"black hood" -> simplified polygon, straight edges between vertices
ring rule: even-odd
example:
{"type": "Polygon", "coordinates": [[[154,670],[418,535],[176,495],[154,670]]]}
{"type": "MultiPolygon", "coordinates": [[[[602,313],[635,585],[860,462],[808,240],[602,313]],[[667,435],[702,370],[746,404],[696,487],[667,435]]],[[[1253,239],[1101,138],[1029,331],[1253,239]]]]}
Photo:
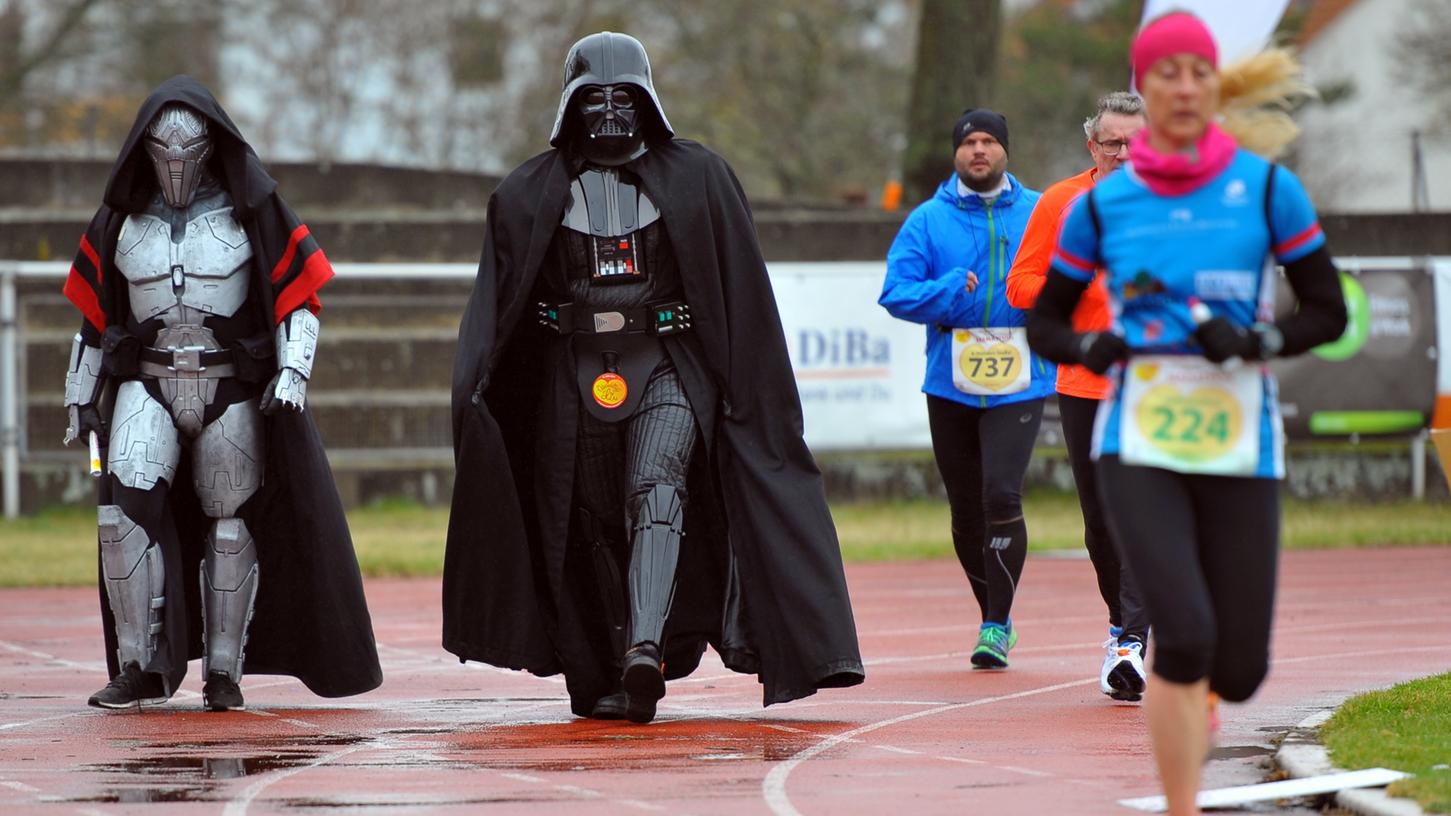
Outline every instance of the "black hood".
{"type": "Polygon", "coordinates": [[[630,35],[606,31],[586,36],[572,46],[565,60],[563,85],[559,107],[550,138],[550,145],[557,148],[565,146],[568,137],[566,124],[574,98],[581,88],[587,85],[629,84],[639,88],[648,98],[648,106],[666,138],[673,137],[674,133],[655,91],[648,57],[642,44],[630,35]]]}
{"type": "Polygon", "coordinates": [[[104,203],[115,211],[131,213],[143,210],[158,188],[152,164],[141,144],[146,128],[163,106],[172,103],[183,103],[210,121],[208,128],[215,145],[210,164],[213,173],[232,196],[237,218],[244,218],[273,192],[277,184],[266,172],[256,155],[210,90],[190,76],[178,75],[167,80],[154,89],[139,108],[135,122],[121,149],[104,194],[104,203]]]}

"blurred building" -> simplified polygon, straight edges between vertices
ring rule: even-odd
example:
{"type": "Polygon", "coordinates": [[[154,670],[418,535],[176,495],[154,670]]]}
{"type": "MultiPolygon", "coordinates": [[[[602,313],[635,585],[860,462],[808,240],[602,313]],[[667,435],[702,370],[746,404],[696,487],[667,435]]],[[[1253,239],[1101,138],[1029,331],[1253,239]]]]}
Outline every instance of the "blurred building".
{"type": "MultiPolygon", "coordinates": [[[[1296,167],[1320,210],[1330,212],[1401,212],[1416,209],[1417,175],[1426,186],[1425,209],[1451,212],[1451,128],[1446,110],[1451,109],[1451,87],[1430,95],[1418,86],[1414,61],[1409,58],[1404,40],[1411,26],[1433,18],[1451,23],[1451,12],[1417,14],[1431,5],[1424,0],[1318,0],[1310,8],[1298,42],[1308,79],[1326,96],[1323,102],[1306,107],[1297,118],[1304,131],[1297,147],[1296,167]],[[1418,133],[1421,157],[1419,168],[1412,150],[1418,133]]],[[[1451,29],[1441,34],[1451,39],[1451,29]]]]}

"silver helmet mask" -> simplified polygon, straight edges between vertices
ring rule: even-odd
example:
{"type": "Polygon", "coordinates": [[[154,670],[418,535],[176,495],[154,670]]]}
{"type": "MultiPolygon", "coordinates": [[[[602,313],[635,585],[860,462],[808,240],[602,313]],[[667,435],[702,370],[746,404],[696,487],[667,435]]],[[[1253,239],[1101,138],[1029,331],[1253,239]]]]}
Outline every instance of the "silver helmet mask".
{"type": "Polygon", "coordinates": [[[213,141],[209,135],[206,119],[188,106],[178,103],[164,105],[151,121],[142,142],[152,162],[163,197],[169,206],[177,208],[187,207],[192,201],[205,171],[205,165],[213,150],[213,141]]]}

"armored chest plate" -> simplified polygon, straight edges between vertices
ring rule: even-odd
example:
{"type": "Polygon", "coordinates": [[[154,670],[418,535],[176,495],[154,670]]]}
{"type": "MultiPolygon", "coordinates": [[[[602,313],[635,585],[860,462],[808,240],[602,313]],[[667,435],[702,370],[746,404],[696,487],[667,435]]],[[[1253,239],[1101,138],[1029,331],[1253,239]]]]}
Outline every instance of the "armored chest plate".
{"type": "Polygon", "coordinates": [[[154,214],[131,214],[124,223],[117,239],[116,265],[128,282],[131,310],[139,323],[159,316],[166,325],[197,324],[204,315],[233,316],[246,300],[249,288],[247,266],[254,253],[245,232],[233,216],[231,206],[197,215],[188,220],[179,241],[173,241],[171,224],[154,214]]]}
{"type": "Polygon", "coordinates": [[[618,170],[589,169],[581,173],[571,184],[570,196],[562,222],[563,227],[586,235],[589,246],[590,278],[594,283],[620,283],[644,280],[648,271],[641,268],[635,242],[637,232],[660,218],[659,212],[650,198],[638,185],[622,177],[618,170]]]}

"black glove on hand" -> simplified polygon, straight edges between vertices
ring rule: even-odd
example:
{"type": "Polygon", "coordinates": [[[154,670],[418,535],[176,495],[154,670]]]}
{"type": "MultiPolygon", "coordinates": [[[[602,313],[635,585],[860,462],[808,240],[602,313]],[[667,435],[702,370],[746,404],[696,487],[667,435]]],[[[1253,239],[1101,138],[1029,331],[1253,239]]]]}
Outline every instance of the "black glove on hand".
{"type": "Polygon", "coordinates": [[[1129,347],[1121,337],[1111,332],[1096,332],[1079,336],[1078,355],[1080,364],[1095,374],[1103,375],[1114,362],[1128,358],[1129,347]]]}
{"type": "Polygon", "coordinates": [[[83,441],[87,438],[89,432],[96,431],[99,447],[108,445],[109,437],[107,425],[94,404],[89,404],[78,407],[77,416],[77,438],[83,441]]]}
{"type": "Polygon", "coordinates": [[[1257,336],[1246,327],[1236,324],[1221,315],[1198,325],[1195,331],[1195,337],[1203,349],[1204,357],[1212,362],[1221,363],[1233,357],[1240,357],[1246,359],[1258,359],[1260,355],[1260,348],[1257,336]]]}

